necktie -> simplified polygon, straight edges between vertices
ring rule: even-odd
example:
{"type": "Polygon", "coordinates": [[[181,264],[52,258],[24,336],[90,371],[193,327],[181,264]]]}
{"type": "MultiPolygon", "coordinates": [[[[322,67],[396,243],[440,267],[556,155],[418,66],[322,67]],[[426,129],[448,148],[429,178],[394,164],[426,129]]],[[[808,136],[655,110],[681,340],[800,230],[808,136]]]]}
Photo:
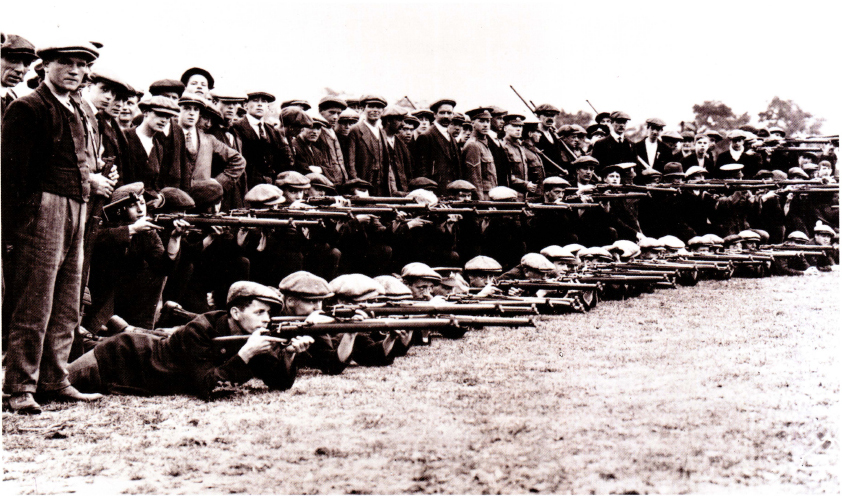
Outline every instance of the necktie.
{"type": "Polygon", "coordinates": [[[258,123],[259,134],[261,139],[265,141],[267,138],[264,128],[264,124],[261,122],[258,123]]]}
{"type": "Polygon", "coordinates": [[[194,140],[193,132],[192,128],[188,128],[185,132],[185,141],[187,149],[191,153],[196,153],[196,146],[194,140]]]}

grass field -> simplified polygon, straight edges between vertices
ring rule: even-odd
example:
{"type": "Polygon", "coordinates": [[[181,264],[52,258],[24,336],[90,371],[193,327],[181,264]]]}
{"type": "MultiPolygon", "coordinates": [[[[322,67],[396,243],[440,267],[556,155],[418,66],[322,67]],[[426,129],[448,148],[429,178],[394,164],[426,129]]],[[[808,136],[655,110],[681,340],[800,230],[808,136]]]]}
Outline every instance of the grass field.
{"type": "Polygon", "coordinates": [[[384,368],[352,367],[336,378],[305,370],[289,392],[269,392],[256,380],[228,399],[209,403],[185,397],[150,398],[110,397],[97,405],[48,406],[40,417],[24,417],[3,412],[3,494],[58,493],[550,493],[793,493],[839,492],[839,450],[840,384],[837,372],[840,305],[840,275],[833,273],[810,277],[750,279],[700,283],[699,287],[662,290],[632,300],[603,302],[590,313],[541,318],[537,329],[493,329],[470,333],[458,341],[437,340],[384,368]]]}

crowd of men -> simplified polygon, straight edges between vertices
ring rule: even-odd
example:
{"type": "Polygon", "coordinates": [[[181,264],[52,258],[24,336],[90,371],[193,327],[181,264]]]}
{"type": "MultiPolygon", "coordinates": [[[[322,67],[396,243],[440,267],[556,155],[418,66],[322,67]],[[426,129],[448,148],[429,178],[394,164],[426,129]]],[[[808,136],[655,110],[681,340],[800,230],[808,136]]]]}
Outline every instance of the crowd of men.
{"type": "MultiPolygon", "coordinates": [[[[313,314],[328,297],[352,303],[386,291],[371,278],[400,272],[418,299],[444,279],[429,266],[471,268],[470,262],[530,270],[522,255],[552,246],[604,246],[674,236],[684,244],[709,234],[733,241],[753,229],[773,244],[789,241],[838,243],[838,191],[806,191],[798,184],[759,190],[687,188],[721,178],[833,185],[838,177],[834,141],[823,142],[819,152],[780,147],[787,135],[780,128],[666,133],[664,120],[646,119],[646,137],[634,144],[624,134],[631,117],[620,111],[598,114],[590,127],[557,123],[559,109],[547,103],[535,107],[536,122],[491,104],[459,113],[454,99],[438,99],[427,109],[413,111],[373,94],[350,100],[327,95],[313,108],[304,100],[283,101],[277,119],[269,114],[277,96],[262,89],[243,94],[215,87],[213,74],[202,68],[188,68],[179,79],[162,79],[141,92],[118,76],[95,68],[101,44],[82,42],[38,48],[21,36],[7,35],[2,44],[2,190],[4,386],[12,411],[40,412],[39,401],[96,401],[100,392],[131,391],[208,394],[217,384],[261,377],[271,387],[290,387],[297,366],[312,366],[333,374],[352,360],[367,365],[385,365],[409,347],[405,335],[328,339],[300,336],[279,347],[262,332],[276,307],[292,317],[313,314]],[[415,216],[410,210],[328,217],[270,228],[192,227],[189,214],[259,216],[274,211],[348,208],[359,197],[403,198],[435,209],[415,216]],[[155,328],[163,301],[174,301],[200,316],[165,339],[142,333],[124,333],[99,343],[97,337],[114,314],[138,328],[155,328]],[[449,206],[489,201],[505,205],[584,205],[577,207],[487,215],[447,212],[449,206]],[[212,336],[252,335],[237,353],[220,366],[208,358],[212,336]],[[31,93],[18,98],[14,91],[37,60],[31,93]],[[624,186],[659,185],[630,194],[624,186]]],[[[531,258],[538,272],[551,267],[531,258]]]]}

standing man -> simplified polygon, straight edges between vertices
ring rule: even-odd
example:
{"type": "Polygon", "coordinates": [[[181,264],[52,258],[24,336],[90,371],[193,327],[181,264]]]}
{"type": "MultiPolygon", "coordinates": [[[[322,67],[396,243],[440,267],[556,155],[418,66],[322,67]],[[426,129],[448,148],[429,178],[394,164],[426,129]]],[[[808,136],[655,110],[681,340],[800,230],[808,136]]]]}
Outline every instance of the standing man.
{"type": "Polygon", "coordinates": [[[429,129],[418,136],[414,144],[414,162],[418,167],[413,176],[430,178],[439,185],[439,195],[443,194],[447,184],[463,177],[463,173],[459,148],[452,135],[448,132],[448,128],[451,123],[456,102],[449,99],[440,99],[432,104],[431,108],[435,116],[435,121],[429,129]]]}
{"type": "MultiPolygon", "coordinates": [[[[743,177],[753,178],[760,168],[760,158],[756,153],[745,149],[745,143],[748,135],[742,130],[733,130],[728,132],[727,137],[730,142],[730,146],[728,150],[720,154],[716,160],[716,171],[720,171],[722,166],[737,163],[743,165],[743,177]]],[[[725,174],[720,174],[718,178],[725,178],[725,174]]]]}
{"type": "Polygon", "coordinates": [[[13,34],[7,36],[5,41],[0,48],[0,54],[2,54],[2,62],[0,62],[0,93],[2,105],[0,113],[4,114],[9,104],[18,97],[12,89],[22,81],[33,61],[38,58],[36,54],[34,45],[24,38],[13,34]]]}
{"type": "Polygon", "coordinates": [[[489,200],[488,192],[498,185],[497,172],[494,159],[489,148],[489,140],[488,136],[492,116],[490,107],[479,107],[465,113],[471,118],[473,129],[471,137],[465,144],[462,151],[462,160],[465,166],[464,177],[477,188],[477,193],[480,200],[489,200]]]}
{"type": "MultiPolygon", "coordinates": [[[[536,147],[543,153],[544,160],[548,160],[563,167],[566,166],[562,157],[562,146],[558,139],[555,126],[555,118],[560,114],[560,110],[552,105],[548,104],[541,104],[536,107],[534,112],[539,121],[538,128],[541,133],[539,141],[536,143],[536,147]]],[[[551,175],[558,175],[558,168],[553,166],[549,163],[545,163],[545,170],[552,171],[551,175]]],[[[571,163],[576,157],[569,158],[566,163],[571,163]]]]}
{"type": "Polygon", "coordinates": [[[411,157],[408,147],[397,136],[408,113],[404,107],[394,105],[386,108],[381,116],[381,120],[384,140],[384,166],[387,170],[386,177],[388,184],[388,196],[404,196],[409,190],[406,170],[411,168],[411,157]]]}
{"type": "Polygon", "coordinates": [[[629,141],[624,135],[627,123],[630,119],[629,115],[621,111],[616,111],[611,113],[610,118],[611,118],[610,135],[603,138],[595,142],[593,146],[592,156],[598,161],[600,167],[604,167],[620,163],[631,162],[636,162],[636,156],[629,141]]]}
{"type": "Polygon", "coordinates": [[[294,161],[291,148],[275,128],[262,121],[268,110],[269,104],[275,101],[274,95],[261,91],[256,91],[247,94],[246,110],[248,114],[232,126],[242,141],[242,154],[246,161],[246,182],[248,191],[258,184],[272,183],[280,172],[292,169],[294,161]]]}
{"type": "Polygon", "coordinates": [[[383,145],[383,138],[380,126],[380,118],[387,104],[385,98],[374,95],[368,95],[361,98],[364,109],[363,118],[351,128],[348,137],[348,173],[351,178],[364,180],[372,184],[374,196],[388,196],[388,186],[384,168],[383,145]]]}
{"type": "Polygon", "coordinates": [[[506,163],[505,151],[502,146],[502,142],[504,135],[503,128],[505,124],[504,118],[508,114],[508,110],[492,105],[489,106],[492,117],[490,124],[490,129],[487,135],[488,141],[487,145],[493,157],[496,169],[498,185],[507,183],[508,171],[505,167],[506,163]]]}
{"type": "Polygon", "coordinates": [[[508,174],[506,186],[511,188],[519,192],[519,199],[524,198],[530,194],[534,194],[537,190],[537,184],[529,180],[528,171],[526,149],[520,144],[524,126],[524,116],[516,114],[507,114],[505,120],[503,146],[506,157],[508,174]]]}
{"type": "Polygon", "coordinates": [[[633,147],[638,163],[636,168],[640,174],[643,168],[653,168],[663,173],[664,165],[672,160],[673,151],[660,140],[661,135],[666,124],[664,121],[658,118],[648,118],[646,122],[647,136],[637,143],[633,147]]]}
{"type": "Polygon", "coordinates": [[[695,136],[693,153],[681,159],[680,163],[684,169],[689,171],[691,167],[697,167],[703,169],[706,171],[715,170],[715,165],[707,153],[707,151],[710,145],[710,140],[708,136],[704,134],[699,134],[695,136]]]}
{"type": "Polygon", "coordinates": [[[328,123],[319,136],[316,146],[324,153],[326,163],[323,167],[323,174],[336,186],[343,184],[347,181],[348,177],[341,145],[335,130],[342,113],[347,107],[347,103],[340,98],[332,96],[326,96],[319,101],[318,108],[321,115],[328,123]]]}
{"type": "Polygon", "coordinates": [[[2,222],[4,233],[15,238],[14,266],[29,268],[14,272],[13,294],[3,302],[11,307],[4,389],[10,395],[9,406],[12,411],[36,415],[42,410],[32,394],[43,393],[46,400],[93,401],[102,396],[81,394],[69,384],[67,366],[74,330],[79,325],[84,233],[87,202],[92,193],[98,192],[104,184],[98,179],[91,179],[90,171],[96,166],[97,152],[85,113],[72,96],[80,87],[91,63],[99,56],[97,49],[88,42],[43,48],[36,53],[44,62],[45,80],[33,93],[14,101],[6,111],[2,133],[2,222]]]}

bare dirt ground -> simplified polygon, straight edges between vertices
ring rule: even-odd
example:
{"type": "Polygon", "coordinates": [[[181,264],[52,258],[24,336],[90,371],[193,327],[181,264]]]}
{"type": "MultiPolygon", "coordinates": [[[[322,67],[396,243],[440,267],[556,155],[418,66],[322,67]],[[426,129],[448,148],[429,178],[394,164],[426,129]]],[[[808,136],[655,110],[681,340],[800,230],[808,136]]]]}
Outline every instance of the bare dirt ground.
{"type": "Polygon", "coordinates": [[[3,412],[3,493],[480,493],[805,493],[838,492],[840,387],[837,366],[840,307],[839,274],[701,283],[698,287],[663,290],[627,301],[604,302],[588,314],[542,317],[537,329],[493,329],[470,333],[458,341],[436,340],[431,347],[416,348],[389,368],[352,367],[336,378],[305,370],[290,392],[270,392],[255,380],[229,399],[209,403],[185,397],[152,398],[110,397],[97,405],[48,406],[43,415],[29,418],[3,412]]]}

